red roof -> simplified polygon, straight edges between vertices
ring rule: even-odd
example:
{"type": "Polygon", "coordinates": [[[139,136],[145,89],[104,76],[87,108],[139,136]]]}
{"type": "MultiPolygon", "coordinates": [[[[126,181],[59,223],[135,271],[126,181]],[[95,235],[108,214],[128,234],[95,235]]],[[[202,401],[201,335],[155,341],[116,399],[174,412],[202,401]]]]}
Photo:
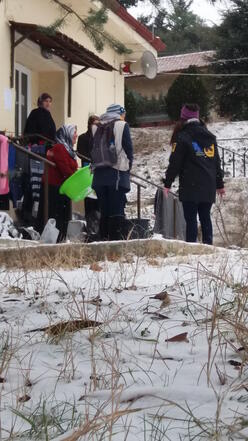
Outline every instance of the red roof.
{"type": "Polygon", "coordinates": [[[189,68],[189,66],[203,67],[208,66],[211,62],[211,58],[215,55],[215,51],[202,51],[204,52],[199,52],[184,54],[176,55],[161,57],[157,58],[158,68],[158,74],[182,71],[183,70],[189,68]]]}
{"type": "Polygon", "coordinates": [[[113,8],[114,13],[117,15],[131,27],[142,37],[159,52],[165,50],[166,46],[159,37],[154,36],[150,30],[144,25],[137,20],[123,7],[118,3],[118,7],[113,8]]]}

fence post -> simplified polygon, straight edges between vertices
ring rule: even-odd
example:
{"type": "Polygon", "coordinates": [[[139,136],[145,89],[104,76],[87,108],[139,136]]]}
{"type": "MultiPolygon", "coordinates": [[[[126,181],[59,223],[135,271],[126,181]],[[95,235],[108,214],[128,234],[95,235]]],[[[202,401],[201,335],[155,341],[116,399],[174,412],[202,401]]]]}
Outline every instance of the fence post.
{"type": "Polygon", "coordinates": [[[137,185],[137,214],[139,220],[141,217],[141,186],[139,185],[137,185]]]}
{"type": "Polygon", "coordinates": [[[244,170],[244,177],[246,177],[246,151],[243,156],[244,170]]]}
{"type": "Polygon", "coordinates": [[[225,152],[223,148],[222,149],[222,165],[223,173],[225,173],[225,152]]]}
{"type": "Polygon", "coordinates": [[[235,177],[235,152],[233,152],[233,177],[235,177]]]}
{"type": "Polygon", "coordinates": [[[47,223],[49,214],[48,209],[48,200],[49,196],[48,181],[48,164],[44,163],[44,226],[47,223]]]}

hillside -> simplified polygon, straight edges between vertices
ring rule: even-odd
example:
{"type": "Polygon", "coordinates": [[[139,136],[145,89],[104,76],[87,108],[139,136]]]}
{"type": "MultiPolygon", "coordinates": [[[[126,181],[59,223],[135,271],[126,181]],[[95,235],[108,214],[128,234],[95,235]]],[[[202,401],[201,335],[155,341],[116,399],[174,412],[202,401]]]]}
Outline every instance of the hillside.
{"type": "MultiPolygon", "coordinates": [[[[248,225],[246,219],[246,209],[248,202],[248,179],[243,177],[244,171],[243,160],[243,156],[248,148],[248,139],[240,140],[230,140],[231,138],[248,137],[248,122],[234,122],[209,124],[209,129],[215,134],[218,139],[220,155],[222,156],[221,146],[236,152],[242,155],[236,157],[235,168],[236,176],[235,180],[231,179],[233,168],[232,160],[233,156],[231,152],[225,152],[225,178],[227,193],[223,200],[217,199],[217,205],[213,208],[215,236],[215,243],[218,245],[229,245],[248,246],[248,225]]],[[[159,185],[167,167],[170,154],[170,139],[172,130],[165,128],[148,128],[144,129],[133,129],[132,133],[135,149],[135,158],[133,172],[159,185]]],[[[153,207],[156,188],[150,185],[146,184],[146,189],[142,189],[142,216],[151,219],[152,226],[154,221],[154,209],[153,207]]],[[[129,197],[128,215],[135,217],[136,213],[137,190],[134,184],[129,197]]],[[[179,182],[175,181],[172,188],[173,192],[177,192],[179,182]]],[[[246,167],[248,172],[248,163],[246,167]]]]}

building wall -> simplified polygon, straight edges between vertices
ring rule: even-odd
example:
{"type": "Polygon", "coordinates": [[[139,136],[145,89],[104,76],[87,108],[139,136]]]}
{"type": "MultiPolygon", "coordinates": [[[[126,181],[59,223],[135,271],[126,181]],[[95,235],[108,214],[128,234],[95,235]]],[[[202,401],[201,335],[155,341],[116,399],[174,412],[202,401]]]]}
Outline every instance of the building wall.
{"type": "Polygon", "coordinates": [[[172,75],[163,75],[165,76],[160,75],[156,77],[153,81],[143,77],[132,77],[126,78],[126,86],[131,89],[137,92],[144,97],[150,98],[154,97],[157,98],[161,95],[166,96],[169,89],[178,76],[174,74],[172,75]]]}
{"type": "MultiPolygon", "coordinates": [[[[114,102],[124,104],[124,78],[119,72],[120,63],[124,62],[124,57],[118,54],[112,49],[106,45],[102,53],[97,53],[90,39],[82,30],[78,21],[70,17],[63,28],[62,32],[72,38],[116,68],[112,73],[94,69],[90,69],[72,80],[72,118],[67,118],[67,96],[68,92],[67,75],[67,64],[56,57],[51,61],[47,61],[41,56],[39,46],[26,40],[16,48],[15,60],[31,71],[31,108],[36,106],[37,96],[44,91],[50,92],[54,98],[53,115],[58,125],[69,122],[77,123],[80,132],[86,128],[88,117],[90,113],[102,114],[108,105],[114,102]]],[[[13,20],[17,22],[32,23],[46,26],[54,22],[60,14],[59,9],[49,0],[1,0],[0,5],[0,56],[3,61],[1,65],[0,82],[0,130],[14,131],[15,121],[15,89],[10,90],[10,32],[8,20],[13,20]],[[8,110],[4,104],[4,93],[12,96],[12,108],[8,110]]],[[[115,15],[110,12],[107,30],[116,32],[117,37],[125,43],[135,45],[135,50],[132,55],[135,58],[146,49],[153,50],[150,45],[146,42],[115,15]]],[[[86,15],[91,5],[90,0],[72,0],[70,4],[82,15],[86,15]]]]}

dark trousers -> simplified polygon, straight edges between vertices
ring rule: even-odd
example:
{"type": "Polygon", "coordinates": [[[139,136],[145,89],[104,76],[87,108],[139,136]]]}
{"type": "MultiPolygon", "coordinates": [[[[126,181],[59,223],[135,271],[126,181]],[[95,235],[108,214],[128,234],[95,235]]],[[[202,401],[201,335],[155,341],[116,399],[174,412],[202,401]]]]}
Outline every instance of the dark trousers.
{"type": "MultiPolygon", "coordinates": [[[[70,199],[66,196],[59,193],[59,186],[49,185],[48,214],[49,218],[54,218],[56,221],[56,226],[59,230],[59,234],[57,242],[61,242],[66,239],[68,224],[71,219],[71,203],[70,199]]],[[[36,228],[41,234],[45,225],[44,224],[44,187],[42,186],[38,213],[37,220],[36,228]]]]}
{"type": "Polygon", "coordinates": [[[94,188],[97,195],[101,215],[100,226],[100,235],[102,240],[120,240],[122,237],[122,226],[125,216],[125,206],[127,201],[126,197],[126,193],[124,189],[120,188],[117,191],[115,187],[109,186],[101,186],[94,188]]]}
{"type": "Polygon", "coordinates": [[[183,207],[186,224],[186,242],[197,242],[198,229],[197,224],[197,215],[199,215],[200,225],[201,223],[202,236],[202,240],[204,244],[212,245],[213,241],[213,231],[211,217],[210,213],[212,205],[211,203],[201,203],[187,202],[183,202],[183,207]]]}

